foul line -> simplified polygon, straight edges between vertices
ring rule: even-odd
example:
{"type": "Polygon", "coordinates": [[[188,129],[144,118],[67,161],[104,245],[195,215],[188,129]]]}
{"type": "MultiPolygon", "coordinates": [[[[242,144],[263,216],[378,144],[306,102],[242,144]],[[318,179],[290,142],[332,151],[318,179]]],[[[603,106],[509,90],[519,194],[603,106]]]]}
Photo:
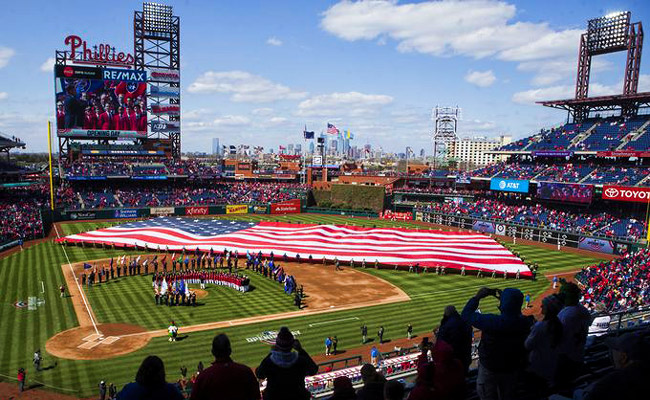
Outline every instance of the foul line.
{"type": "MultiPolygon", "coordinates": [[[[74,271],[64,245],[60,245],[68,262],[69,269],[76,284],[85,306],[89,316],[94,329],[97,334],[100,334],[93,316],[89,306],[86,300],[83,290],[80,285],[77,277],[74,271]]],[[[56,232],[57,238],[61,238],[55,223],[54,226],[56,232]]]]}
{"type": "Polygon", "coordinates": [[[307,325],[310,327],[313,327],[321,325],[325,325],[327,324],[340,322],[354,320],[359,320],[359,318],[357,317],[348,317],[350,318],[346,318],[334,320],[319,322],[307,325]]]}

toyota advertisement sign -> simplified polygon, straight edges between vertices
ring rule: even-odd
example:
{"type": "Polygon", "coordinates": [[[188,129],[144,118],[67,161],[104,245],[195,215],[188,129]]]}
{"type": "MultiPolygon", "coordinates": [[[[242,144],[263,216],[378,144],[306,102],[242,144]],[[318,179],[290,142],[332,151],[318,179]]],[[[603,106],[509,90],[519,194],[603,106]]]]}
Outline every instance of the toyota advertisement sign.
{"type": "Polygon", "coordinates": [[[603,187],[602,198],[605,200],[609,200],[633,202],[640,202],[645,203],[650,202],[650,188],[631,187],[615,186],[608,185],[603,187]]]}

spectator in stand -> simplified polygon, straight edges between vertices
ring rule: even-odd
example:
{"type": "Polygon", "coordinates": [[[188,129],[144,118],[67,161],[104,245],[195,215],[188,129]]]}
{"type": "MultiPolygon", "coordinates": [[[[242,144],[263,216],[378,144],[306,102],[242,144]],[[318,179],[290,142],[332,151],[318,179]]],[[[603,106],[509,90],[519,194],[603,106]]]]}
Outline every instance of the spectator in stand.
{"type": "Polygon", "coordinates": [[[394,380],[386,382],[384,389],[384,400],[403,400],[405,392],[404,385],[400,381],[394,380]]]}
{"type": "Polygon", "coordinates": [[[650,347],[647,336],[648,332],[629,332],[615,338],[611,338],[606,341],[610,351],[615,370],[611,372],[585,389],[583,396],[584,400],[634,399],[641,399],[648,396],[647,380],[650,375],[650,347]]]}
{"type": "Polygon", "coordinates": [[[440,399],[451,400],[460,400],[464,399],[465,385],[464,376],[465,378],[465,370],[461,361],[455,357],[452,346],[443,340],[438,339],[432,349],[433,361],[436,367],[435,369],[434,384],[437,394],[440,399]]]}
{"type": "Polygon", "coordinates": [[[318,367],[296,339],[287,327],[282,327],[277,336],[275,345],[268,356],[264,358],[256,370],[257,379],[267,379],[267,385],[263,395],[264,400],[307,400],[312,396],[305,388],[305,377],[318,373],[318,367]]]}
{"type": "Polygon", "coordinates": [[[333,382],[333,395],[328,400],[356,400],[357,398],[352,382],[348,376],[340,376],[335,378],[333,382]]]}
{"type": "Polygon", "coordinates": [[[581,302],[587,309],[594,310],[599,304],[603,311],[612,312],[626,310],[632,308],[650,305],[650,291],[648,287],[650,280],[650,249],[642,249],[634,253],[627,253],[622,257],[606,262],[602,262],[597,265],[584,268],[575,278],[586,288],[582,294],[581,302]]]}
{"type": "Polygon", "coordinates": [[[563,281],[562,280],[559,295],[564,304],[564,308],[558,313],[558,318],[562,324],[562,340],[561,338],[558,372],[559,385],[563,386],[567,384],[582,372],[583,366],[584,351],[589,327],[591,324],[592,318],[588,310],[582,306],[579,302],[581,294],[580,288],[574,283],[563,281]]]}
{"type": "Polygon", "coordinates": [[[163,361],[154,354],[145,358],[139,368],[136,375],[135,381],[124,386],[117,396],[118,400],[132,400],[149,399],[172,400],[179,400],[184,399],[182,395],[174,385],[166,382],[165,377],[165,371],[163,361]]]}
{"type": "Polygon", "coordinates": [[[477,380],[477,392],[481,400],[489,400],[496,399],[505,400],[514,399],[519,373],[526,366],[526,352],[524,346],[524,341],[528,336],[533,322],[532,317],[526,317],[521,314],[523,302],[523,294],[519,289],[507,288],[502,291],[483,287],[466,304],[461,314],[462,318],[474,327],[481,330],[481,339],[479,347],[479,370],[477,380]],[[501,314],[483,314],[477,311],[480,300],[489,296],[496,296],[500,301],[499,309],[501,314]]]}
{"type": "Polygon", "coordinates": [[[261,398],[258,381],[250,368],[242,364],[234,362],[231,358],[232,349],[229,338],[224,334],[220,334],[214,337],[212,344],[212,353],[215,359],[212,365],[200,373],[192,387],[191,400],[256,400],[261,398]]]}
{"type": "Polygon", "coordinates": [[[357,396],[358,400],[368,400],[383,399],[383,392],[386,381],[385,377],[378,372],[372,364],[364,364],[361,368],[360,373],[364,386],[357,391],[357,396]]]}
{"type": "Polygon", "coordinates": [[[436,367],[434,362],[430,362],[427,355],[431,347],[422,345],[422,354],[418,357],[417,366],[417,377],[414,386],[409,395],[408,400],[437,400],[443,398],[438,395],[435,386],[435,375],[436,367]]]}
{"type": "Polygon", "coordinates": [[[562,324],[558,318],[558,314],[563,307],[562,300],[556,295],[552,295],[545,298],[542,302],[542,308],[543,320],[536,322],[533,326],[530,334],[525,342],[525,346],[529,353],[528,357],[529,363],[528,369],[535,377],[532,381],[531,388],[538,386],[540,394],[546,392],[546,389],[554,387],[557,370],[563,331],[562,324]]]}
{"type": "Polygon", "coordinates": [[[454,355],[463,365],[465,372],[467,372],[471,363],[472,331],[472,327],[462,318],[453,305],[450,305],[445,308],[441,322],[436,335],[437,340],[442,340],[449,344],[453,349],[454,355]]]}

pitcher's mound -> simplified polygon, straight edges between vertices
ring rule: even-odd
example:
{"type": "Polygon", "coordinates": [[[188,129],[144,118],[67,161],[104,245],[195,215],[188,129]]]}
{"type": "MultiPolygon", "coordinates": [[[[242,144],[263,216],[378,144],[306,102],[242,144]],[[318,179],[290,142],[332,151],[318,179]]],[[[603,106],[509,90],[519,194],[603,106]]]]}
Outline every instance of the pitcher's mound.
{"type": "Polygon", "coordinates": [[[111,358],[135,351],[147,345],[151,337],[147,334],[145,329],[137,325],[121,324],[101,324],[97,326],[99,335],[92,326],[74,328],[58,333],[46,342],[46,349],[48,353],[60,358],[79,360],[91,360],[111,358]]]}
{"type": "Polygon", "coordinates": [[[206,290],[200,289],[191,289],[192,292],[193,290],[196,294],[197,296],[197,299],[202,299],[208,296],[208,292],[206,290]]]}

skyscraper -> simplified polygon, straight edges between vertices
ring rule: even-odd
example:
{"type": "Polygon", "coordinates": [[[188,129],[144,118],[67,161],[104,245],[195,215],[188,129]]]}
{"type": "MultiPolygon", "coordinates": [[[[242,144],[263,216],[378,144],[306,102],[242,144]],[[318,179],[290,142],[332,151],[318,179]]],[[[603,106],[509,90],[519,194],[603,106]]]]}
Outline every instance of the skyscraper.
{"type": "Polygon", "coordinates": [[[220,138],[213,138],[212,141],[212,155],[220,156],[221,154],[220,138]]]}

